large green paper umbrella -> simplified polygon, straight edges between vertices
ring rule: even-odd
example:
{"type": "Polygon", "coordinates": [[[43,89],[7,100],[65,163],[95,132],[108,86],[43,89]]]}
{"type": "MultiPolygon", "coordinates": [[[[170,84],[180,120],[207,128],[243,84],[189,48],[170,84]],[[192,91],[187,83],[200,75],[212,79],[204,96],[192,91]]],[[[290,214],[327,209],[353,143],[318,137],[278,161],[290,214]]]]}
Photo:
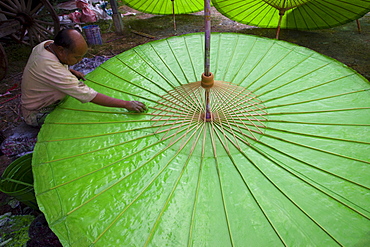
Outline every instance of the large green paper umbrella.
{"type": "Polygon", "coordinates": [[[124,0],[124,2],[127,6],[145,13],[158,14],[158,15],[179,14],[185,14],[197,12],[203,10],[204,6],[204,0],[124,0]]]}
{"type": "Polygon", "coordinates": [[[370,83],[356,72],[335,60],[308,49],[282,41],[240,34],[220,33],[212,35],[211,50],[211,69],[215,77],[214,85],[209,92],[212,121],[204,121],[204,91],[199,82],[203,69],[204,35],[200,33],[174,37],[141,45],[110,59],[86,76],[88,85],[105,94],[128,100],[141,100],[151,107],[147,113],[131,113],[121,109],[103,107],[89,103],[83,104],[70,97],[48,116],[40,132],[33,156],[33,168],[37,201],[49,224],[64,246],[341,246],[369,246],[370,218],[369,202],[370,170],[370,83]]]}
{"type": "Polygon", "coordinates": [[[370,0],[212,0],[213,4],[220,13],[235,21],[246,24],[266,28],[276,28],[295,29],[308,30],[329,28],[348,23],[361,17],[370,11],[370,0]]]}

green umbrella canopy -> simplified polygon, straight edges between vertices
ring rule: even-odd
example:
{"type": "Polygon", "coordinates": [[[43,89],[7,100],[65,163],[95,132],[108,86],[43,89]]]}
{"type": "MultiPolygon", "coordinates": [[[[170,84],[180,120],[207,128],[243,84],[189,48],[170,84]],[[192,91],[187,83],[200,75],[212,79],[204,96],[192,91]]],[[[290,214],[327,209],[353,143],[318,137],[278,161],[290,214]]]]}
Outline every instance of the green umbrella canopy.
{"type": "Polygon", "coordinates": [[[204,122],[204,91],[199,82],[203,69],[204,35],[199,33],[168,38],[138,46],[108,60],[86,76],[88,85],[105,94],[126,100],[142,100],[151,109],[146,113],[138,114],[115,108],[108,108],[89,103],[83,104],[70,97],[49,115],[39,134],[33,157],[33,168],[37,201],[49,224],[64,246],[254,246],[365,246],[369,244],[370,221],[369,194],[370,159],[368,150],[370,146],[370,83],[353,70],[335,60],[308,49],[282,41],[240,34],[223,33],[211,34],[211,69],[215,77],[215,84],[210,90],[210,106],[214,121],[204,122]]]}
{"type": "Polygon", "coordinates": [[[176,14],[185,14],[197,12],[203,10],[204,6],[204,0],[122,0],[126,5],[134,9],[138,10],[142,12],[161,15],[176,14]]]}
{"type": "Polygon", "coordinates": [[[329,28],[344,24],[357,19],[361,17],[370,11],[370,0],[212,0],[213,4],[220,13],[235,21],[246,24],[266,28],[277,28],[279,25],[280,14],[283,14],[280,25],[281,28],[290,29],[295,29],[308,30],[329,28]]]}

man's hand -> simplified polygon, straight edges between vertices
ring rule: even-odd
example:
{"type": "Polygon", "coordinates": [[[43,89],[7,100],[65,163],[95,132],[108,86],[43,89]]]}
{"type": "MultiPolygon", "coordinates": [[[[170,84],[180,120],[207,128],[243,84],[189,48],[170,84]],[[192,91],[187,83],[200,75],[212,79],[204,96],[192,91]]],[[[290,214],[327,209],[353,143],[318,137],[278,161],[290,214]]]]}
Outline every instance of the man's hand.
{"type": "Polygon", "coordinates": [[[130,111],[141,112],[143,112],[147,110],[147,109],[144,103],[137,101],[126,101],[126,106],[125,108],[130,111]]]}

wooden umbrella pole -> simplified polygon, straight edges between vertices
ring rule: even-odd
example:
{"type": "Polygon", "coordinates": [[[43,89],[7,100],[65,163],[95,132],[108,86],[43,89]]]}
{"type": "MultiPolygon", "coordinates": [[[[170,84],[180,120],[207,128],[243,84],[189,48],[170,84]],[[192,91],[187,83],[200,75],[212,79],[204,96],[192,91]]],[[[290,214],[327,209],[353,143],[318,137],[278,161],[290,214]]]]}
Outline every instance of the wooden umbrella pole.
{"type": "Polygon", "coordinates": [[[213,85],[214,84],[213,77],[212,73],[210,73],[210,48],[211,26],[211,21],[210,4],[210,0],[205,0],[204,2],[204,6],[205,10],[204,10],[205,32],[205,53],[204,68],[204,72],[202,76],[202,85],[205,89],[205,121],[210,122],[208,121],[212,121],[212,116],[210,108],[209,98],[210,94],[210,89],[213,85]]]}
{"type": "Polygon", "coordinates": [[[285,13],[285,10],[284,9],[280,9],[279,12],[279,19],[276,35],[276,39],[279,39],[280,29],[281,31],[281,25],[282,19],[285,13]]]}
{"type": "Polygon", "coordinates": [[[361,34],[361,26],[358,18],[356,21],[359,34],[360,32],[361,34]]]}
{"type": "Polygon", "coordinates": [[[176,24],[175,15],[175,11],[174,0],[170,0],[172,1],[172,6],[173,18],[174,30],[176,30],[176,24]]]}
{"type": "Polygon", "coordinates": [[[210,43],[211,23],[210,4],[210,0],[206,0],[204,1],[205,5],[204,15],[205,27],[205,56],[204,73],[206,76],[210,76],[210,43]]]}

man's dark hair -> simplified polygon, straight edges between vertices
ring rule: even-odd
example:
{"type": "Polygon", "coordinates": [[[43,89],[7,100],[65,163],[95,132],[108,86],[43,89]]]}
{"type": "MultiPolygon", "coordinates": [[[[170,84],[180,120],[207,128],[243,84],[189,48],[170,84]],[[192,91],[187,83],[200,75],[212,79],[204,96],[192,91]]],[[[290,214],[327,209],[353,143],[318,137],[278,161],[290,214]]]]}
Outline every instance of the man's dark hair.
{"type": "Polygon", "coordinates": [[[75,45],[75,43],[70,34],[72,31],[76,31],[76,29],[70,28],[66,28],[68,29],[64,29],[58,32],[54,39],[54,44],[61,47],[65,48],[70,51],[74,51],[75,45]]]}

